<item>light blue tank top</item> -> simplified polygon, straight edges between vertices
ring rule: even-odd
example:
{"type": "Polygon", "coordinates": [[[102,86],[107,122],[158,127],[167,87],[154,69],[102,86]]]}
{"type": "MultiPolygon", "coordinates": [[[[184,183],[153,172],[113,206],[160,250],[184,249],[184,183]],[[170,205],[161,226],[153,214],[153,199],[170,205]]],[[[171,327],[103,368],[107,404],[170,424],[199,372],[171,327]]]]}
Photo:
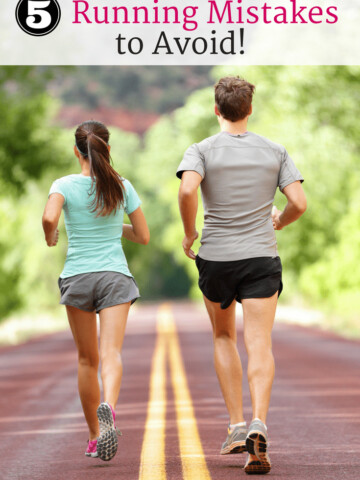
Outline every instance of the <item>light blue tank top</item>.
{"type": "Polygon", "coordinates": [[[91,203],[95,197],[95,193],[90,194],[91,188],[91,177],[80,174],[73,174],[61,178],[54,181],[50,189],[49,196],[53,193],[60,193],[65,199],[63,206],[68,242],[68,250],[64,268],[60,275],[61,279],[84,273],[103,271],[112,271],[131,276],[123,250],[121,242],[124,213],[130,214],[140,206],[141,202],[133,186],[128,180],[124,179],[125,197],[124,205],[113,214],[96,217],[96,213],[92,213],[91,203]]]}

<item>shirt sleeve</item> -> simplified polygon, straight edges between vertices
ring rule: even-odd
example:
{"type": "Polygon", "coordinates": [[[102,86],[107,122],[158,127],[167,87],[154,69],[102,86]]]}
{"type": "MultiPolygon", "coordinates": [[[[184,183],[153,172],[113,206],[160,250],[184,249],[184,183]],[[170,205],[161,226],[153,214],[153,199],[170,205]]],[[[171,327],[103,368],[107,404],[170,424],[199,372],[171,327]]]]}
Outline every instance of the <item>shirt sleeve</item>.
{"type": "Polygon", "coordinates": [[[278,183],[279,189],[282,191],[286,186],[297,181],[303,182],[304,180],[301,174],[295,165],[293,161],[286,150],[285,148],[282,155],[278,183]]]}
{"type": "Polygon", "coordinates": [[[205,177],[205,173],[204,158],[203,154],[201,153],[197,144],[193,144],[193,145],[189,147],[186,151],[182,160],[178,168],[176,173],[177,177],[181,179],[182,175],[184,171],[195,171],[203,178],[205,177]]]}
{"type": "Polygon", "coordinates": [[[52,183],[48,196],[49,196],[54,193],[60,193],[64,198],[64,206],[66,203],[67,198],[66,194],[66,191],[64,183],[59,180],[61,179],[57,179],[52,183]]]}
{"type": "Polygon", "coordinates": [[[125,195],[125,208],[124,206],[125,211],[128,215],[134,212],[141,204],[142,203],[136,191],[132,185],[127,179],[124,185],[126,190],[125,195]]]}

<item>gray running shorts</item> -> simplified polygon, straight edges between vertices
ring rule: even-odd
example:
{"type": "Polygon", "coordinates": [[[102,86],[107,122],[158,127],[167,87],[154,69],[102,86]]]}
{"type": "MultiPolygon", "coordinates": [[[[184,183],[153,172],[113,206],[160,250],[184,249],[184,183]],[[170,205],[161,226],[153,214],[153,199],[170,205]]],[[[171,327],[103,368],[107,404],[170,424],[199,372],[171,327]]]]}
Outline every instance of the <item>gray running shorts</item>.
{"type": "Polygon", "coordinates": [[[102,309],[113,306],[130,302],[134,303],[140,296],[138,288],[134,279],[119,272],[105,271],[80,274],[65,278],[59,278],[58,283],[61,294],[60,304],[73,306],[82,310],[99,313],[102,309]]]}

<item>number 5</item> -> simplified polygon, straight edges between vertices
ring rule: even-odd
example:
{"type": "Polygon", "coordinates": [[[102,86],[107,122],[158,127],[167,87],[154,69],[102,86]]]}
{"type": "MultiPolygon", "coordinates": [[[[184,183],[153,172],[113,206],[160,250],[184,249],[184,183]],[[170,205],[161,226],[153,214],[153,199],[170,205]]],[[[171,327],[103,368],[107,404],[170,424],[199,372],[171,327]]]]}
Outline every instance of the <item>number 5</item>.
{"type": "Polygon", "coordinates": [[[26,20],[26,24],[30,27],[36,29],[43,29],[48,27],[51,23],[52,19],[50,13],[43,9],[49,6],[51,2],[50,0],[46,1],[40,0],[28,0],[28,16],[26,20]],[[41,19],[39,23],[35,21],[36,17],[33,15],[38,15],[41,19]]]}

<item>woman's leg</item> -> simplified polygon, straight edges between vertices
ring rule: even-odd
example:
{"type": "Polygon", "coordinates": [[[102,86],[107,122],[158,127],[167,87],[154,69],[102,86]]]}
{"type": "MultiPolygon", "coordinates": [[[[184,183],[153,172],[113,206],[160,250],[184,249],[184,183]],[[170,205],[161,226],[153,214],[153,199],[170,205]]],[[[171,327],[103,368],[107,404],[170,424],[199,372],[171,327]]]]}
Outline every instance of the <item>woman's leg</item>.
{"type": "Polygon", "coordinates": [[[104,393],[104,401],[108,403],[115,409],[120,390],[122,375],[122,365],[121,352],[125,331],[128,314],[131,302],[127,303],[105,308],[100,311],[100,347],[101,369],[101,374],[104,393]]]}
{"type": "Polygon", "coordinates": [[[95,312],[87,312],[71,306],[66,306],[68,318],[78,352],[78,386],[80,398],[85,416],[89,429],[89,440],[95,440],[99,435],[99,426],[96,412],[100,401],[100,390],[97,373],[98,373],[99,358],[97,333],[96,316],[95,312]]]}
{"type": "Polygon", "coordinates": [[[242,367],[240,358],[237,347],[236,326],[235,322],[236,318],[235,314],[236,304],[235,299],[227,309],[222,310],[219,303],[210,302],[204,295],[204,300],[213,328],[214,352],[214,358],[215,368],[220,385],[230,418],[230,424],[235,424],[244,421],[243,413],[242,388],[242,367]]]}

